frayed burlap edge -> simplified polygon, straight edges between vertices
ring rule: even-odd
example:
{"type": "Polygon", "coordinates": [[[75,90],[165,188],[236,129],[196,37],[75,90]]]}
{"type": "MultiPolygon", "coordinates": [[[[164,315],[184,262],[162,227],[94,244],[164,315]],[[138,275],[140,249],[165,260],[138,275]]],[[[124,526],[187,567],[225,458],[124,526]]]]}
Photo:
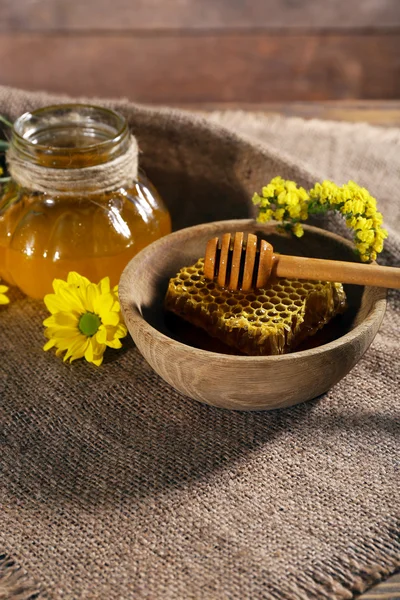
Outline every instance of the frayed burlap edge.
{"type": "Polygon", "coordinates": [[[0,600],[33,600],[49,600],[49,597],[21,566],[6,552],[0,551],[0,600]]]}

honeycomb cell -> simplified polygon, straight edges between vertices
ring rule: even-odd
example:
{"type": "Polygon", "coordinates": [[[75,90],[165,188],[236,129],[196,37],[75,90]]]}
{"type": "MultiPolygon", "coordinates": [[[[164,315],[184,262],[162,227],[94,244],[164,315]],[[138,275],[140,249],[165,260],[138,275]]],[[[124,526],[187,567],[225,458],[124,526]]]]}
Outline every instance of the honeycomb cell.
{"type": "Polygon", "coordinates": [[[228,320],[233,317],[233,314],[228,312],[224,314],[223,317],[226,320],[228,320]]]}
{"type": "Polygon", "coordinates": [[[272,283],[269,288],[248,292],[234,292],[221,288],[215,282],[205,281],[203,271],[204,261],[200,258],[195,265],[184,268],[170,281],[165,301],[166,309],[201,327],[208,333],[240,351],[252,355],[280,354],[290,352],[306,337],[313,334],[335,315],[343,311],[345,307],[345,294],[341,285],[324,282],[303,282],[282,278],[272,283]],[[312,302],[307,301],[312,293],[312,302]]]}
{"type": "Polygon", "coordinates": [[[271,302],[264,302],[262,305],[263,309],[268,310],[273,308],[273,306],[271,302]]]}

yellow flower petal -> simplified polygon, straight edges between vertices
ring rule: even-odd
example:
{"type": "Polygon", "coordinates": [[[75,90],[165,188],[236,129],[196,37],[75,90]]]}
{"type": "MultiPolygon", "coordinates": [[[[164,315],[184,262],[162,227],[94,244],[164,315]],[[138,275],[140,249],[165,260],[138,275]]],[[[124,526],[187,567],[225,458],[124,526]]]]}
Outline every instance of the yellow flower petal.
{"type": "Polygon", "coordinates": [[[106,348],[106,344],[99,344],[96,340],[94,335],[89,341],[86,351],[84,356],[87,361],[98,365],[101,364],[103,354],[106,348]]]}
{"type": "Polygon", "coordinates": [[[114,336],[116,338],[122,338],[126,336],[127,334],[127,329],[126,325],[122,322],[120,322],[115,331],[114,336]]]}
{"type": "Polygon", "coordinates": [[[107,325],[115,327],[117,326],[120,320],[120,316],[119,313],[115,312],[106,312],[108,313],[101,314],[102,324],[107,325]]]}
{"type": "Polygon", "coordinates": [[[107,331],[103,324],[99,329],[95,335],[96,339],[97,340],[99,344],[105,344],[107,340],[107,331]]]}
{"type": "Polygon", "coordinates": [[[60,287],[57,294],[49,294],[44,297],[44,301],[47,308],[51,313],[62,312],[67,312],[71,310],[76,311],[80,313],[84,312],[84,306],[74,290],[68,287],[60,287]]]}
{"type": "Polygon", "coordinates": [[[98,295],[94,303],[94,311],[102,318],[107,313],[113,310],[114,298],[113,294],[107,292],[103,294],[98,295]]]}
{"type": "Polygon", "coordinates": [[[86,312],[93,312],[97,314],[98,311],[96,310],[95,306],[100,296],[99,289],[98,291],[97,285],[91,283],[91,284],[87,286],[86,291],[86,299],[85,306],[86,312]]]}
{"type": "Polygon", "coordinates": [[[54,338],[52,338],[43,346],[43,350],[46,351],[50,349],[55,346],[56,342],[54,338]]]}
{"type": "Polygon", "coordinates": [[[102,364],[103,360],[103,356],[102,356],[98,358],[94,358],[91,362],[96,366],[100,366],[102,364]]]}
{"type": "Polygon", "coordinates": [[[99,283],[100,293],[102,294],[106,294],[110,292],[110,281],[109,277],[104,277],[99,283]]]}
{"type": "Polygon", "coordinates": [[[52,326],[48,327],[49,330],[53,330],[53,336],[59,338],[75,338],[78,332],[77,328],[66,326],[67,327],[57,326],[50,327],[52,326]]]}
{"type": "Polygon", "coordinates": [[[53,291],[54,289],[55,294],[58,294],[60,289],[64,288],[68,286],[68,284],[66,281],[59,279],[54,279],[52,283],[53,291]]]}
{"type": "Polygon", "coordinates": [[[114,349],[118,349],[122,347],[122,344],[119,339],[113,339],[115,340],[107,341],[106,344],[107,346],[114,349]]]}
{"type": "Polygon", "coordinates": [[[77,359],[84,357],[88,344],[88,340],[81,336],[72,342],[66,353],[64,357],[64,361],[70,360],[70,362],[77,359]]]}
{"type": "Polygon", "coordinates": [[[70,272],[67,278],[67,282],[68,284],[72,284],[78,286],[87,287],[90,283],[90,281],[85,277],[80,275],[76,272],[70,272]]]}
{"type": "Polygon", "coordinates": [[[79,319],[79,315],[73,311],[69,312],[63,312],[58,312],[47,318],[43,323],[45,326],[64,327],[70,327],[74,328],[78,330],[79,319]]]}

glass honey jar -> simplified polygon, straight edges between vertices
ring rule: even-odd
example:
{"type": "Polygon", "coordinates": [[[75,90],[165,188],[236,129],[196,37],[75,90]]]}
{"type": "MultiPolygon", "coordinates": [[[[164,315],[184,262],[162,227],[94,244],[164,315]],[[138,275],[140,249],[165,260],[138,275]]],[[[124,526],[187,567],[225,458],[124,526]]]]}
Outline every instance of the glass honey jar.
{"type": "Polygon", "coordinates": [[[0,277],[11,285],[16,285],[29,296],[39,298],[52,291],[52,283],[55,278],[65,279],[69,271],[76,271],[96,283],[105,276],[109,276],[112,285],[117,284],[122,271],[130,259],[145,246],[171,231],[171,223],[168,211],[154,187],[138,169],[138,147],[129,130],[126,120],[116,112],[100,107],[76,104],[47,107],[23,115],[14,122],[10,144],[6,157],[11,180],[2,190],[0,201],[0,277]]]}

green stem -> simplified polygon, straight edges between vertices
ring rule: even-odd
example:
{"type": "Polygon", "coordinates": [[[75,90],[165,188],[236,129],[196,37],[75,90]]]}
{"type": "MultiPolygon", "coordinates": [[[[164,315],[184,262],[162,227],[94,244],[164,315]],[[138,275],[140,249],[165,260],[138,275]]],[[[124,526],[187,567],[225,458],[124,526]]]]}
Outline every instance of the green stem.
{"type": "Polygon", "coordinates": [[[2,122],[6,125],[11,128],[13,127],[13,125],[9,120],[4,117],[5,116],[0,115],[0,122],[2,122]]]}

